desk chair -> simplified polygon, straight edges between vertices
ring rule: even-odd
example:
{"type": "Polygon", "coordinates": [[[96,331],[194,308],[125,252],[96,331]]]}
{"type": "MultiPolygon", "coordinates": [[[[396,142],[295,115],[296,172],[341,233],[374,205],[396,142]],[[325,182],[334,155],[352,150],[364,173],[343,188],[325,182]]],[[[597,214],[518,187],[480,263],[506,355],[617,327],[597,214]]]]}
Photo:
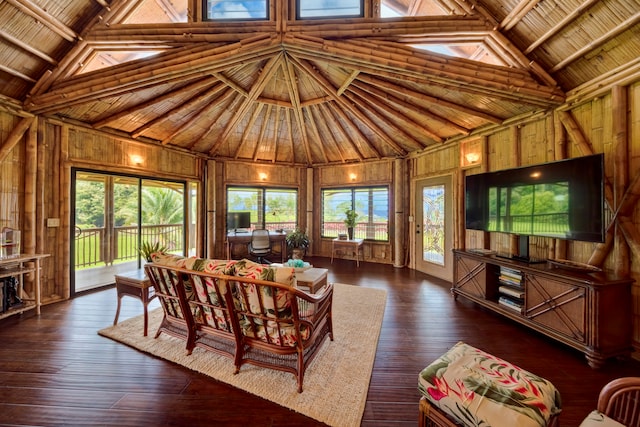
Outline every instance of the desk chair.
{"type": "Polygon", "coordinates": [[[269,235],[269,231],[264,229],[255,229],[252,233],[251,241],[248,246],[248,250],[251,255],[257,258],[257,262],[263,264],[270,264],[271,262],[264,257],[272,253],[271,243],[269,235]]]}

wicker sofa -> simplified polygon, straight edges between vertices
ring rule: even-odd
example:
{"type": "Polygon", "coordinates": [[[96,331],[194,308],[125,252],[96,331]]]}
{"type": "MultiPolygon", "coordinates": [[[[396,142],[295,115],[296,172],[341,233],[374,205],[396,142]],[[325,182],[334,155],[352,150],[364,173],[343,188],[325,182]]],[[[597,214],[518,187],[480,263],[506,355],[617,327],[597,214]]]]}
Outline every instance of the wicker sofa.
{"type": "Polygon", "coordinates": [[[333,342],[332,309],[333,286],[329,284],[317,294],[313,295],[296,288],[294,269],[287,267],[274,267],[258,264],[248,260],[218,260],[176,256],[157,253],[152,255],[152,263],[146,264],[145,269],[164,311],[164,316],[156,334],[156,339],[162,332],[184,340],[187,354],[191,354],[194,348],[200,347],[232,359],[236,373],[240,372],[241,366],[246,363],[293,373],[297,377],[298,393],[303,391],[304,372],[327,337],[333,342]]]}

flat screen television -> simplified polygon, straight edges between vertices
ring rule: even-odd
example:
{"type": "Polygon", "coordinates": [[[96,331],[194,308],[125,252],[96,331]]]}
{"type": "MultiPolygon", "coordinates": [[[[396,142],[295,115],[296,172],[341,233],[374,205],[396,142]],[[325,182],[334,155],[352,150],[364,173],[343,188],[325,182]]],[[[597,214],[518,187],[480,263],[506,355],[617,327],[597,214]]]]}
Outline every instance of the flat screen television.
{"type": "Polygon", "coordinates": [[[516,234],[524,237],[528,244],[527,236],[539,236],[593,242],[603,242],[605,233],[604,220],[604,156],[600,154],[592,155],[525,167],[467,176],[465,182],[465,226],[469,229],[516,234]]]}
{"type": "Polygon", "coordinates": [[[246,230],[251,228],[251,212],[227,212],[227,232],[231,231],[246,230]]]}

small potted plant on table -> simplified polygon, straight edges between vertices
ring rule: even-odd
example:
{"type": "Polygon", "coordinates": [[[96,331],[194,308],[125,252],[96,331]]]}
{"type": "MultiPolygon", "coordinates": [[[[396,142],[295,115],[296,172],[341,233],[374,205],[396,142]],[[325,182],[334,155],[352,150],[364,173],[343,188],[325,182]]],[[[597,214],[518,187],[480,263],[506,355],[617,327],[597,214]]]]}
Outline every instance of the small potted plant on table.
{"type": "Polygon", "coordinates": [[[347,209],[345,212],[345,218],[344,222],[347,227],[348,236],[349,240],[353,240],[354,236],[354,228],[356,227],[358,214],[355,210],[351,209],[347,209]]]}
{"type": "Polygon", "coordinates": [[[309,238],[305,232],[299,228],[297,228],[286,236],[286,241],[287,247],[291,254],[292,259],[302,259],[306,252],[306,250],[309,246],[310,242],[309,238]]]}

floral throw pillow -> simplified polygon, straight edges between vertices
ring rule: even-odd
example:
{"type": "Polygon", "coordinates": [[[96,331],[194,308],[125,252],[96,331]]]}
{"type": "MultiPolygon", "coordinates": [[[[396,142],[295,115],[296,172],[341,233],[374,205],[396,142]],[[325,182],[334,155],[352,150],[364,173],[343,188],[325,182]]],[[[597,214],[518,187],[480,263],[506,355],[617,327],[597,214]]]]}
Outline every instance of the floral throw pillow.
{"type": "Polygon", "coordinates": [[[551,417],[560,412],[561,405],[559,391],[549,381],[490,354],[463,343],[459,342],[446,353],[424,369],[419,375],[418,387],[420,392],[434,405],[464,426],[501,426],[536,427],[547,426],[551,417]]]}

